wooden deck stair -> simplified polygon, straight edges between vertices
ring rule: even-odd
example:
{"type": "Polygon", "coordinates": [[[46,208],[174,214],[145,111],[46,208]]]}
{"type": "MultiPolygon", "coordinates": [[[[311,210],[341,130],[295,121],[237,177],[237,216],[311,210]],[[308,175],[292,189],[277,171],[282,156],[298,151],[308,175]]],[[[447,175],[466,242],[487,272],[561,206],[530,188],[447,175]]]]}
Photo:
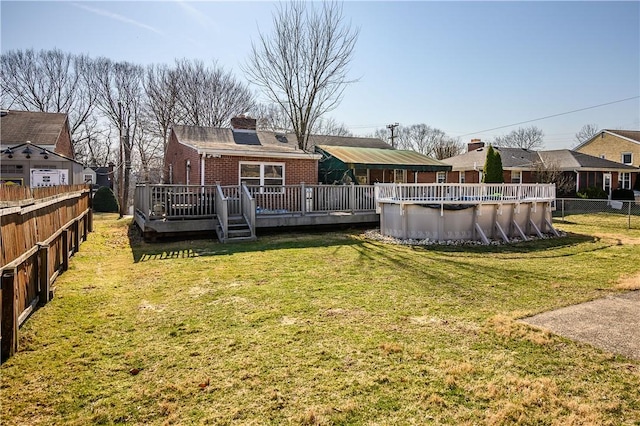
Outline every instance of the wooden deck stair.
{"type": "Polygon", "coordinates": [[[230,216],[228,219],[228,230],[227,235],[225,235],[219,223],[216,226],[216,231],[218,238],[221,242],[255,241],[256,237],[252,233],[251,229],[244,217],[239,215],[237,216],[230,216]]]}

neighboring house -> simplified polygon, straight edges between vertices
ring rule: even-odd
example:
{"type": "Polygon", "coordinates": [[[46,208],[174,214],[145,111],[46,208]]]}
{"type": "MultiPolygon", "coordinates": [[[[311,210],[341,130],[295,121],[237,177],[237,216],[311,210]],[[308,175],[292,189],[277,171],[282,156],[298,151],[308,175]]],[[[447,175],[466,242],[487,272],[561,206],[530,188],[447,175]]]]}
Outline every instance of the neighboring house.
{"type": "Polygon", "coordinates": [[[4,185],[9,183],[34,187],[84,183],[83,165],[73,159],[73,153],[68,122],[66,114],[19,111],[0,111],[0,151],[1,155],[0,170],[0,180],[4,185]]]}
{"type": "Polygon", "coordinates": [[[85,168],[83,172],[83,179],[85,183],[90,183],[95,190],[101,187],[108,187],[113,190],[114,172],[114,163],[109,163],[108,167],[104,167],[94,166],[85,168]]]}
{"type": "MultiPolygon", "coordinates": [[[[500,153],[503,166],[505,183],[534,183],[544,181],[545,176],[555,173],[557,177],[561,176],[565,184],[562,188],[558,188],[558,196],[572,195],[589,187],[599,187],[609,194],[613,190],[619,188],[630,189],[640,173],[640,169],[605,159],[570,150],[533,151],[520,148],[511,148],[493,147],[496,151],[500,153]]],[[[470,144],[467,153],[447,159],[441,161],[452,166],[452,170],[447,176],[447,182],[477,183],[482,181],[482,174],[487,150],[482,143],[475,142],[470,144]]]]}
{"type": "MultiPolygon", "coordinates": [[[[319,181],[326,184],[354,182],[360,184],[386,183],[390,182],[401,183],[425,183],[444,182],[446,178],[446,172],[451,170],[451,166],[416,152],[407,150],[342,146],[316,145],[316,150],[323,155],[319,169],[320,173],[319,181]]],[[[345,144],[350,143],[346,139],[345,144]]]]}
{"type": "MultiPolygon", "coordinates": [[[[640,167],[640,131],[634,130],[608,130],[604,129],[586,141],[577,146],[575,150],[586,154],[636,167],[640,167]]],[[[636,180],[635,188],[640,190],[640,183],[636,180]]]]}
{"type": "Polygon", "coordinates": [[[166,183],[194,185],[212,185],[218,183],[224,186],[236,186],[243,182],[252,185],[272,185],[277,186],[298,184],[302,182],[313,183],[317,182],[319,154],[306,152],[298,148],[297,140],[290,135],[256,130],[256,120],[245,117],[236,117],[231,120],[231,129],[193,126],[174,126],[171,131],[164,162],[166,183]]]}

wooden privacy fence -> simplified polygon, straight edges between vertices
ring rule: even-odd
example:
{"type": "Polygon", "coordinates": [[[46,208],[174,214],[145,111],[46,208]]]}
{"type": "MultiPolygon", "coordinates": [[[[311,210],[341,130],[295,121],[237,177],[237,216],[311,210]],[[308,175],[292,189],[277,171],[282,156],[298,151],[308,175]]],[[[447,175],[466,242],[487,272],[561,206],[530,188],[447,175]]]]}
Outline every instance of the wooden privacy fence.
{"type": "Polygon", "coordinates": [[[18,350],[18,329],[37,306],[44,306],[53,296],[53,284],[58,275],[68,268],[69,257],[78,251],[80,243],[85,240],[92,228],[91,192],[88,186],[81,185],[38,188],[12,187],[0,186],[0,304],[1,318],[0,341],[2,361],[6,360],[18,350]]]}

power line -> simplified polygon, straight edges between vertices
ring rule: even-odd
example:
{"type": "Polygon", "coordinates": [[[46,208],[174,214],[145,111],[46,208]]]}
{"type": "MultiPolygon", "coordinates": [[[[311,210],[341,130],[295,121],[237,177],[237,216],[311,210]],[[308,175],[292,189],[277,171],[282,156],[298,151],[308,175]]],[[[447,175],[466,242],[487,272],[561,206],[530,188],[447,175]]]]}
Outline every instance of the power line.
{"type": "Polygon", "coordinates": [[[640,98],[640,96],[635,96],[633,97],[627,98],[587,107],[565,112],[550,115],[533,119],[493,128],[460,135],[457,137],[462,137],[501,129],[523,124],[529,123],[546,119],[560,116],[600,107],[627,101],[640,98]]]}

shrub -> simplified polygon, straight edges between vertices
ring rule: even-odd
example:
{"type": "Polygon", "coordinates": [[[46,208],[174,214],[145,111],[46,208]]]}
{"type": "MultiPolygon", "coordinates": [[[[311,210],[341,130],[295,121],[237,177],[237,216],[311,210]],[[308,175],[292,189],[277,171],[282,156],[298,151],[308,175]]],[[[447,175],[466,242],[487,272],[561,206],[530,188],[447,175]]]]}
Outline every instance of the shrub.
{"type": "Polygon", "coordinates": [[[494,150],[494,149],[490,144],[487,151],[485,163],[483,171],[484,172],[483,179],[483,183],[504,183],[503,168],[500,153],[494,150]]]}
{"type": "Polygon", "coordinates": [[[585,199],[607,199],[608,197],[607,193],[601,188],[593,186],[590,186],[581,192],[577,192],[577,197],[585,199]]]}
{"type": "Polygon", "coordinates": [[[93,210],[96,212],[108,212],[115,213],[119,212],[119,205],[117,200],[113,192],[110,188],[106,187],[100,187],[96,192],[93,199],[93,210]]]}
{"type": "Polygon", "coordinates": [[[634,201],[635,199],[633,190],[625,189],[616,189],[612,191],[612,199],[615,200],[629,200],[634,201]]]}

